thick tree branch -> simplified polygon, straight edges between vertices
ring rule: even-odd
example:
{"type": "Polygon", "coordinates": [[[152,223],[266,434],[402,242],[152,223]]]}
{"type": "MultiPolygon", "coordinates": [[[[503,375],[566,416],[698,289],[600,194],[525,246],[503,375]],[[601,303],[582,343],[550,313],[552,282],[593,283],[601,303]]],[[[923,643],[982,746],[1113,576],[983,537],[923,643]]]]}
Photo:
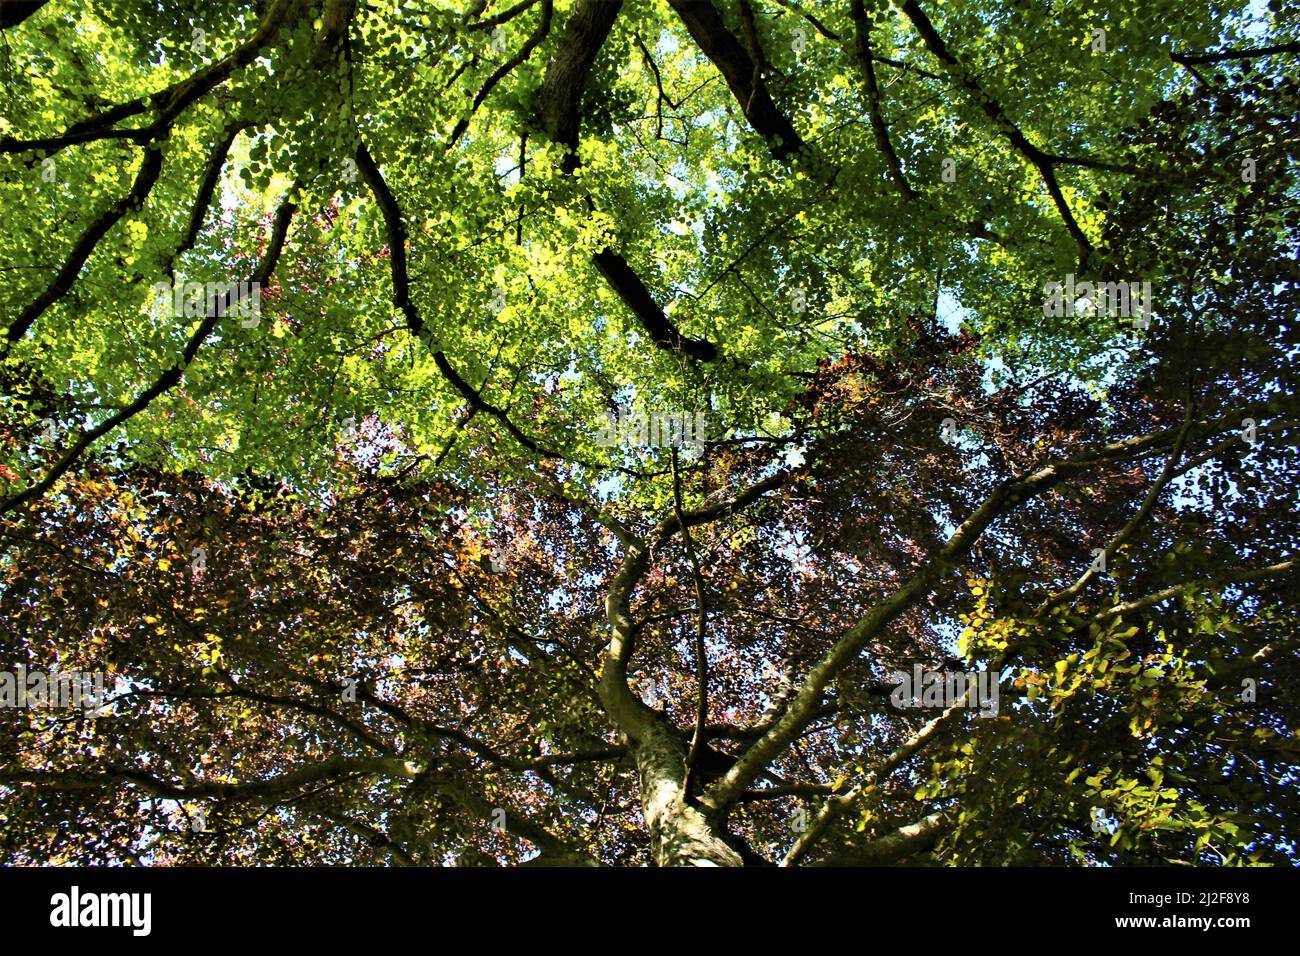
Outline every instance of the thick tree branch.
{"type": "Polygon", "coordinates": [[[19,25],[45,5],[46,0],[1,0],[0,5],[0,29],[8,29],[19,25]]]}
{"type": "Polygon", "coordinates": [[[195,197],[186,229],[181,239],[165,261],[164,270],[170,279],[174,279],[175,262],[182,255],[193,248],[201,231],[227,159],[234,142],[241,133],[251,128],[251,124],[233,123],[226,131],[211,153],[195,197]]]}
{"type": "Polygon", "coordinates": [[[399,844],[393,841],[389,835],[378,829],[362,822],[354,820],[344,815],[321,809],[315,809],[310,812],[339,825],[360,837],[370,846],[387,854],[397,866],[410,867],[418,865],[411,855],[399,844]]]}
{"type": "Polygon", "coordinates": [[[952,825],[942,813],[933,813],[914,823],[900,827],[875,839],[860,847],[852,848],[818,862],[822,866],[877,866],[893,864],[931,849],[952,825]]]}
{"type": "Polygon", "coordinates": [[[763,79],[759,66],[728,27],[710,0],[668,0],[698,46],[719,70],[752,128],[764,138],[774,159],[783,160],[804,149],[806,144],[786,115],[775,105],[763,79]]]}
{"type": "Polygon", "coordinates": [[[1213,63],[1234,60],[1250,59],[1282,53],[1300,54],[1300,43],[1286,43],[1251,49],[1232,49],[1214,52],[1196,53],[1186,53],[1170,52],[1170,60],[1185,65],[1213,63]]]}
{"type": "Polygon", "coordinates": [[[797,839],[782,861],[781,866],[791,866],[800,862],[827,830],[833,822],[864,794],[872,790],[958,718],[964,712],[972,689],[961,700],[926,723],[892,752],[857,784],[844,793],[830,796],[806,829],[797,839]]]}
{"type": "MultiPolygon", "coordinates": [[[[498,14],[479,20],[470,21],[466,27],[469,32],[488,30],[508,22],[535,5],[538,0],[520,0],[522,1],[498,14]]],[[[472,11],[467,13],[467,20],[471,15],[472,11]]],[[[481,12],[481,4],[479,10],[474,15],[481,12]]]]}
{"type": "MultiPolygon", "coordinates": [[[[139,209],[158,180],[162,164],[162,151],[150,145],[146,150],[134,184],[128,194],[105,210],[83,233],[71,249],[65,262],[47,288],[28,305],[7,330],[6,337],[9,343],[19,341],[44,311],[69,291],[100,241],[117,222],[129,213],[139,209]]],[[[227,157],[235,139],[249,125],[237,124],[229,129],[211,153],[193,205],[187,229],[177,247],[165,261],[164,270],[170,279],[174,279],[174,261],[195,244],[227,157]]]]}
{"type": "Polygon", "coordinates": [[[600,273],[640,322],[654,343],[660,348],[689,355],[699,361],[708,363],[718,357],[717,347],[711,342],[686,336],[673,325],[639,276],[619,253],[607,248],[592,257],[600,273]]]}
{"type": "MultiPolygon", "coordinates": [[[[829,797],[807,829],[796,841],[782,862],[783,866],[793,865],[802,860],[833,822],[859,799],[878,785],[904,763],[937,737],[943,729],[957,720],[967,708],[971,690],[966,697],[925,724],[895,750],[854,787],[844,793],[829,797]]],[[[1158,592],[1145,598],[1113,607],[1095,617],[1096,621],[1131,612],[1177,595],[1216,584],[1255,581],[1294,572],[1296,563],[1292,560],[1267,567],[1184,584],[1158,592]]],[[[1272,657],[1278,649],[1270,646],[1265,648],[1226,675],[1217,675],[1219,686],[1238,672],[1272,657]]],[[[993,669],[998,672],[1016,653],[1016,648],[1009,648],[993,669]]],[[[931,834],[936,839],[942,833],[941,829],[931,834]]]]}
{"type": "MultiPolygon", "coordinates": [[[[606,599],[606,614],[611,634],[600,676],[600,694],[602,702],[618,729],[637,741],[656,729],[661,718],[632,693],[627,683],[627,669],[634,647],[637,629],[631,615],[630,605],[632,593],[648,569],[650,554],[679,531],[677,515],[671,514],[659,522],[645,544],[635,544],[627,548],[624,559],[612,579],[606,599]]],[[[686,527],[708,523],[743,509],[783,483],[787,476],[779,473],[754,484],[732,498],[683,513],[686,527]]]]}
{"type": "Polygon", "coordinates": [[[552,140],[564,146],[569,150],[562,167],[566,175],[576,169],[579,140],[581,101],[589,73],[622,7],[622,0],[579,0],[566,25],[562,41],[548,68],[537,97],[541,124],[552,140]]]}
{"type": "Polygon", "coordinates": [[[681,531],[683,542],[691,568],[697,607],[694,651],[696,660],[697,704],[696,720],[685,761],[684,792],[690,794],[707,722],[708,708],[708,688],[709,680],[706,641],[707,631],[707,604],[704,580],[685,516],[682,500],[680,476],[676,448],[672,455],[673,472],[674,514],[681,531]]]}
{"type": "MultiPolygon", "coordinates": [[[[621,0],[580,0],[566,26],[564,42],[547,70],[538,98],[540,127],[551,139],[566,148],[560,167],[567,176],[579,167],[578,148],[580,139],[581,103],[589,74],[621,8],[621,0]]],[[[609,247],[593,255],[593,261],[600,273],[649,334],[653,343],[660,348],[689,355],[699,361],[708,362],[717,359],[718,350],[712,343],[683,335],[671,322],[641,278],[622,255],[609,247]]]]}
{"type": "Polygon", "coordinates": [[[502,811],[507,832],[521,837],[538,847],[540,854],[530,865],[585,866],[599,866],[598,862],[588,854],[553,835],[544,827],[510,807],[493,804],[478,794],[444,782],[437,789],[460,803],[466,810],[486,823],[492,820],[497,810],[502,811]]]}

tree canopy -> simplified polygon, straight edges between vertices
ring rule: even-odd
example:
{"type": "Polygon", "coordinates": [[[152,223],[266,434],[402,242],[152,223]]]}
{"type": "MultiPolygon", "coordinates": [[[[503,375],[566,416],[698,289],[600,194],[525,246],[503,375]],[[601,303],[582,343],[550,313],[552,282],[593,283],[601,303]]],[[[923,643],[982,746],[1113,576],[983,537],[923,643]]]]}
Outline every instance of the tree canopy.
{"type": "Polygon", "coordinates": [[[0,706],[0,858],[16,863],[400,864],[1293,864],[1300,849],[1297,383],[1300,225],[1300,16],[1279,1],[1125,0],[212,0],[55,0],[0,5],[0,670],[102,672],[110,691],[97,708],[0,706]],[[994,702],[898,690],[923,670],[932,689],[991,674],[994,702]]]}

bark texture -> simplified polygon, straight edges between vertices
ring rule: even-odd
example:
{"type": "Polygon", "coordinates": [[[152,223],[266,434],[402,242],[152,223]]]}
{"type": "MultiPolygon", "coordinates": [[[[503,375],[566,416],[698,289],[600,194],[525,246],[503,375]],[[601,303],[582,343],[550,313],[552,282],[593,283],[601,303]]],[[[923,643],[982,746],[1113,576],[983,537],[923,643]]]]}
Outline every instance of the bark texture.
{"type": "Polygon", "coordinates": [[[638,772],[643,813],[650,833],[652,851],[659,866],[742,866],[742,858],[722,837],[718,829],[698,808],[689,802],[684,788],[686,748],[680,737],[667,726],[650,727],[633,749],[638,772]]]}

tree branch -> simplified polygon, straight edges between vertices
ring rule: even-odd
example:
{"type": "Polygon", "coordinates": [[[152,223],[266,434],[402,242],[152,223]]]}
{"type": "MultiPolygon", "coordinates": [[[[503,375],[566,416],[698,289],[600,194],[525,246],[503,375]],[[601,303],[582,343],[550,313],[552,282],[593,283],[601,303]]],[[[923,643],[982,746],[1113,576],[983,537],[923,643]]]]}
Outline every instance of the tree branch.
{"type": "Polygon", "coordinates": [[[933,813],[912,824],[902,826],[871,841],[864,846],[848,850],[819,862],[823,866],[876,866],[892,864],[933,848],[943,834],[951,828],[951,824],[942,813],[933,813]]]}
{"type": "MultiPolygon", "coordinates": [[[[924,597],[941,578],[955,568],[986,528],[1007,510],[1085,470],[1113,462],[1132,459],[1175,442],[1186,425],[1100,446],[1071,459],[1049,463],[1022,477],[1009,479],[996,488],[953,534],[938,553],[920,567],[909,580],[871,609],[814,665],[801,686],[763,736],[750,745],[725,776],[706,793],[703,802],[712,813],[722,814],[811,720],[831,679],[893,620],[924,597]]],[[[1190,430],[1191,435],[1228,428],[1241,420],[1241,411],[1212,420],[1200,422],[1190,430]]]]}
{"type": "MultiPolygon", "coordinates": [[[[539,118],[543,132],[566,149],[560,168],[565,175],[571,175],[580,164],[578,154],[581,115],[580,107],[588,76],[621,8],[621,0],[579,0],[565,31],[565,42],[547,70],[539,94],[539,118]]],[[[593,254],[593,261],[599,272],[648,333],[656,346],[667,350],[686,354],[699,361],[708,362],[717,359],[718,350],[711,342],[685,336],[671,322],[643,281],[622,255],[609,247],[593,254]]]]}
{"type": "MultiPolygon", "coordinates": [[[[42,480],[24,491],[0,502],[0,514],[19,508],[43,494],[58,480],[95,441],[148,407],[160,395],[171,389],[181,381],[185,370],[194,359],[199,349],[217,325],[226,310],[218,309],[217,296],[208,306],[206,316],[187,342],[177,363],[165,371],[132,402],[93,428],[85,431],[42,480]]],[[[262,260],[251,281],[259,286],[268,282],[278,263],[296,207],[291,200],[286,199],[277,210],[270,241],[262,260]]]]}
{"type": "Polygon", "coordinates": [[[855,50],[858,63],[866,85],[868,106],[871,124],[878,148],[884,158],[891,177],[906,200],[913,200],[919,196],[906,179],[883,118],[880,93],[873,64],[873,55],[870,43],[871,24],[868,19],[863,0],[850,0],[850,12],[855,30],[855,50]]]}
{"type": "MultiPolygon", "coordinates": [[[[617,728],[634,740],[640,740],[655,731],[658,716],[632,693],[627,683],[627,667],[633,652],[637,630],[630,611],[631,595],[648,568],[650,554],[676,533],[680,526],[676,515],[672,514],[659,522],[646,543],[629,545],[623,560],[611,581],[606,600],[606,615],[611,634],[600,675],[599,691],[602,702],[617,728]]],[[[783,483],[787,476],[779,473],[754,484],[732,498],[692,511],[683,511],[684,525],[690,527],[710,522],[744,508],[783,483]]]]}
{"type": "Polygon", "coordinates": [[[47,288],[26,306],[6,331],[6,338],[9,345],[22,339],[36,319],[52,304],[57,301],[70,290],[100,240],[127,213],[139,209],[159,178],[163,160],[162,150],[150,145],[146,150],[131,191],[103,211],[97,219],[89,225],[72,247],[65,262],[47,288]]]}
{"type": "Polygon", "coordinates": [[[289,794],[308,784],[352,775],[415,778],[421,768],[413,762],[391,757],[367,758],[337,758],[266,779],[233,783],[206,781],[184,784],[164,780],[142,770],[130,768],[116,768],[101,772],[63,771],[0,770],[0,785],[33,784],[52,790],[69,791],[105,788],[123,784],[134,785],[153,795],[169,799],[216,798],[235,801],[279,797],[289,794]]]}
{"type": "Polygon", "coordinates": [[[450,150],[466,131],[474,114],[499,81],[528,59],[533,51],[549,33],[553,10],[553,0],[542,0],[542,12],[540,21],[537,27],[517,52],[491,74],[474,97],[471,107],[455,126],[445,149],[450,150]]]}
{"type": "Polygon", "coordinates": [[[1251,49],[1230,49],[1216,52],[1196,53],[1186,53],[1170,52],[1170,60],[1185,65],[1214,63],[1231,60],[1248,59],[1282,53],[1300,53],[1300,43],[1293,42],[1251,49]]]}
{"type": "Polygon", "coordinates": [[[729,29],[710,0],[669,0],[670,5],[677,14],[698,46],[720,71],[751,126],[768,144],[770,152],[775,159],[784,160],[803,150],[806,144],[791,122],[772,100],[757,64],[729,29]]]}
{"type": "Polygon", "coordinates": [[[225,58],[156,93],[114,106],[74,124],[61,134],[34,140],[19,140],[9,137],[0,138],[0,153],[35,151],[55,152],[70,145],[108,138],[128,138],[144,146],[162,136],[188,107],[225,80],[236,70],[254,61],[264,46],[274,38],[278,29],[294,6],[293,0],[274,0],[251,38],[225,58]],[[126,118],[146,112],[151,107],[158,110],[157,120],[147,126],[128,130],[114,130],[116,124],[126,118]]]}
{"type": "Polygon", "coordinates": [[[680,527],[684,545],[691,568],[697,606],[695,642],[696,676],[698,692],[696,721],[685,760],[684,792],[690,794],[707,721],[708,711],[708,665],[706,647],[707,623],[707,606],[704,581],[684,513],[677,453],[675,448],[672,455],[674,503],[674,514],[680,527]]]}
{"type": "Polygon", "coordinates": [[[1009,118],[1001,106],[984,91],[972,73],[958,61],[915,0],[894,0],[895,4],[910,20],[930,52],[943,63],[954,80],[972,96],[1012,145],[1036,168],[1066,227],[1079,249],[1081,262],[1086,263],[1093,253],[1093,247],[1076,220],[1063,194],[1053,168],[1060,159],[1049,155],[1031,142],[1009,118]]]}
{"type": "Polygon", "coordinates": [[[0,29],[8,29],[21,24],[45,5],[46,0],[5,0],[0,3],[0,29]]]}
{"type": "Polygon", "coordinates": [[[356,151],[356,163],[380,209],[388,235],[390,269],[393,285],[393,304],[403,315],[409,331],[429,346],[439,371],[472,408],[486,413],[497,419],[520,444],[542,457],[559,459],[559,454],[544,448],[516,426],[509,418],[506,411],[488,402],[461,376],[441,349],[434,348],[434,331],[427,328],[411,297],[407,264],[407,232],[400,206],[364,142],[360,142],[356,151]]]}

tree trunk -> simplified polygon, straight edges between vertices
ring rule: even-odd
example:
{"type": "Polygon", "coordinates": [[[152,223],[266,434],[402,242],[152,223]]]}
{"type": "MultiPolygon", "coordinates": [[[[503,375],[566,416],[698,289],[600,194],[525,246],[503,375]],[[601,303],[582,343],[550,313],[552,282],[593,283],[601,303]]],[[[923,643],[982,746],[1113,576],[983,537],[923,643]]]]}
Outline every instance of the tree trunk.
{"type": "Polygon", "coordinates": [[[698,808],[687,801],[684,788],[686,748],[680,738],[668,727],[656,725],[653,731],[633,747],[638,772],[643,813],[650,833],[652,851],[659,866],[742,866],[743,862],[739,854],[723,840],[717,828],[698,808]]]}

